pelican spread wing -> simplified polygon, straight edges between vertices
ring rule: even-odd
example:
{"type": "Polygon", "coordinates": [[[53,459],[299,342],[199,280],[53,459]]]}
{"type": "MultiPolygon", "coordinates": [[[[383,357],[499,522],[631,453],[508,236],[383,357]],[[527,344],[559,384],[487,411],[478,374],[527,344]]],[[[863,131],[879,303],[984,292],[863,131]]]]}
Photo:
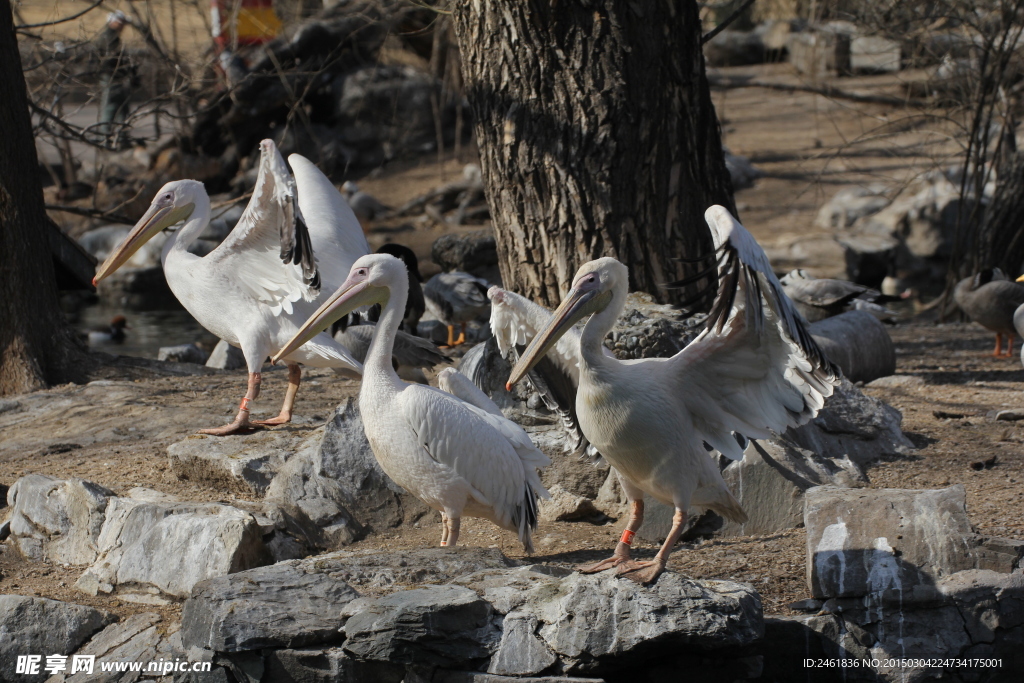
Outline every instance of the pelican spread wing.
{"type": "Polygon", "coordinates": [[[717,254],[721,252],[718,273],[720,287],[703,333],[668,361],[676,376],[699,437],[728,457],[739,460],[743,454],[731,431],[753,438],[765,438],[813,419],[839,380],[841,370],[826,358],[806,329],[806,322],[783,291],[764,252],[746,229],[722,207],[712,206],[705,216],[713,234],[717,254]]]}
{"type": "MultiPolygon", "coordinates": [[[[549,310],[516,293],[493,286],[488,290],[487,295],[491,302],[490,326],[501,353],[506,359],[515,347],[525,347],[550,321],[552,314],[549,310]]],[[[578,329],[573,328],[561,337],[546,356],[553,361],[559,369],[570,377],[574,383],[578,383],[579,373],[579,345],[580,333],[578,329]]]]}
{"type": "Polygon", "coordinates": [[[275,146],[263,143],[261,147],[260,167],[253,195],[234,229],[207,258],[232,270],[234,281],[256,299],[269,305],[275,315],[292,313],[292,303],[301,299],[312,302],[319,293],[320,279],[309,231],[298,209],[295,181],[275,146]]]}
{"type": "Polygon", "coordinates": [[[548,498],[547,493],[536,469],[550,464],[549,458],[539,451],[522,428],[506,419],[464,402],[438,389],[421,385],[409,385],[400,395],[400,409],[403,416],[430,457],[439,463],[449,467],[471,487],[473,496],[479,503],[493,508],[499,525],[516,527],[523,538],[526,528],[536,523],[536,497],[548,498]]]}

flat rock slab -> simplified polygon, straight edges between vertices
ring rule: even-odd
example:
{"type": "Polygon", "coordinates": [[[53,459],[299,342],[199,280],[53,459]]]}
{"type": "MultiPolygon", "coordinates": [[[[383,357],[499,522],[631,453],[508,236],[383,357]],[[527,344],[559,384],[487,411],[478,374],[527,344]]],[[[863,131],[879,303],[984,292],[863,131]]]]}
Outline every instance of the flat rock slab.
{"type": "Polygon", "coordinates": [[[296,450],[296,446],[309,435],[309,428],[295,427],[291,429],[260,430],[251,434],[220,437],[193,435],[168,447],[171,469],[178,477],[205,482],[249,494],[264,495],[274,476],[296,450]]]}
{"type": "Polygon", "coordinates": [[[497,549],[472,548],[467,547],[447,548],[438,547],[409,550],[398,550],[386,553],[373,550],[342,550],[302,561],[304,568],[330,574],[362,590],[378,591],[425,584],[442,584],[472,573],[490,569],[499,570],[517,566],[519,563],[506,557],[497,549]]]}
{"type": "Polygon", "coordinates": [[[38,474],[31,474],[17,480],[9,489],[7,499],[12,508],[10,532],[17,547],[24,557],[35,560],[45,559],[64,565],[79,565],[92,563],[98,555],[97,542],[108,501],[114,493],[101,486],[81,479],[60,479],[38,474]]]}
{"type": "Polygon", "coordinates": [[[185,648],[198,648],[222,652],[236,652],[271,647],[295,647],[342,640],[339,629],[343,622],[341,610],[360,595],[344,581],[326,572],[317,571],[301,561],[293,560],[209,580],[196,585],[191,596],[184,604],[182,615],[182,643],[185,648]]]}
{"type": "Polygon", "coordinates": [[[310,647],[304,648],[270,650],[266,652],[264,681],[292,681],[298,683],[329,683],[365,681],[375,683],[402,683],[406,675],[406,666],[381,662],[363,662],[354,659],[340,647],[310,647]]]}
{"type": "Polygon", "coordinates": [[[42,655],[44,665],[46,656],[51,654],[70,655],[88,638],[118,619],[114,614],[86,606],[46,599],[13,595],[0,595],[0,681],[37,683],[46,679],[47,675],[40,666],[40,674],[14,674],[18,655],[42,655]]]}
{"type": "Polygon", "coordinates": [[[108,592],[114,587],[137,587],[179,598],[187,597],[197,582],[265,564],[271,559],[263,543],[259,525],[252,514],[231,506],[213,503],[149,503],[129,498],[112,498],[107,508],[105,520],[97,542],[101,555],[78,582],[79,588],[94,594],[97,590],[108,592]]]}
{"type": "Polygon", "coordinates": [[[813,596],[817,598],[847,598],[890,593],[909,603],[917,594],[923,599],[931,599],[937,578],[976,566],[970,542],[974,535],[967,516],[965,490],[961,484],[944,489],[931,490],[811,488],[805,495],[804,519],[807,532],[807,581],[813,596]]]}
{"type": "Polygon", "coordinates": [[[345,650],[358,659],[431,666],[457,666],[487,660],[499,638],[499,630],[492,620],[493,608],[474,591],[460,586],[445,585],[396,592],[377,600],[345,622],[345,650]]]}

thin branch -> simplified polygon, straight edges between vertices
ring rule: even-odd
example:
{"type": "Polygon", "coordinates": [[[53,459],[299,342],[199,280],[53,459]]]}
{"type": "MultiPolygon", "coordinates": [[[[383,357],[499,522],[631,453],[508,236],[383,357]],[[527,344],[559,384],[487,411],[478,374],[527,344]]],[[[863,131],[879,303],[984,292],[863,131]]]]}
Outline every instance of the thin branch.
{"type": "Polygon", "coordinates": [[[702,36],[701,41],[702,45],[706,43],[712,39],[728,26],[736,20],[752,5],[755,0],[747,0],[722,22],[712,30],[702,36]]]}
{"type": "Polygon", "coordinates": [[[71,21],[80,17],[101,5],[104,0],[98,0],[85,9],[73,15],[56,20],[32,24],[15,25],[15,30],[29,29],[50,26],[71,21]]]}

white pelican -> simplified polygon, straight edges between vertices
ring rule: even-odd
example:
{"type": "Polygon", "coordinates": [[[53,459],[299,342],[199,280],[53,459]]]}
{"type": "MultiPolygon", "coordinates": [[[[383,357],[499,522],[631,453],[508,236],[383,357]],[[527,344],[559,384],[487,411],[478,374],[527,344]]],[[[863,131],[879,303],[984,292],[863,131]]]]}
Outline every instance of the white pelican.
{"type": "Polygon", "coordinates": [[[839,370],[821,354],[771,269],[767,258],[755,240],[722,206],[712,206],[705,215],[721,258],[717,273],[722,282],[704,332],[674,357],[619,361],[602,353],[602,341],[623,309],[628,289],[628,269],[613,258],[604,258],[581,265],[568,294],[545,329],[536,337],[513,369],[508,387],[520,380],[570,326],[590,315],[579,343],[580,378],[576,406],[582,432],[615,469],[632,506],[629,522],[612,557],[582,570],[590,573],[617,566],[619,573],[646,584],[659,576],[682,530],[690,504],[708,508],[741,523],[748,518],[726,485],[714,460],[706,453],[705,443],[732,459],[740,459],[743,451],[733,433],[761,439],[812,419],[838,382],[839,370]],[[672,530],[652,562],[633,562],[629,543],[643,521],[643,493],[675,508],[672,530]]]}
{"type": "Polygon", "coordinates": [[[467,273],[456,271],[448,273],[440,273],[431,278],[423,288],[426,306],[434,316],[448,327],[448,348],[465,343],[465,329],[467,323],[488,310],[489,304],[486,294],[488,286],[486,282],[467,273]],[[458,338],[454,339],[454,326],[457,324],[461,326],[461,332],[458,338]]]}
{"type": "Polygon", "coordinates": [[[290,380],[279,416],[268,420],[249,422],[250,405],[259,396],[262,365],[267,356],[281,348],[316,307],[322,283],[331,292],[342,281],[354,260],[370,250],[357,220],[335,187],[310,161],[296,154],[289,157],[294,179],[272,140],[261,142],[261,162],[253,196],[236,226],[218,247],[202,258],[186,251],[208,225],[211,215],[211,203],[202,183],[190,179],[171,182],[161,188],[148,211],[98,270],[93,284],[114,272],[143,244],[164,229],[183,223],[162,248],[162,263],[168,285],[180,302],[204,328],[243,351],[248,367],[248,387],[234,421],[220,428],[199,430],[205,434],[224,435],[246,430],[253,425],[275,425],[289,422],[301,375],[298,362],[315,367],[335,367],[361,372],[361,366],[344,347],[324,333],[286,356],[290,380]]]}
{"type": "Polygon", "coordinates": [[[982,271],[974,276],[962,279],[954,288],[954,299],[962,311],[973,321],[996,333],[996,343],[993,357],[1012,356],[1015,329],[1013,320],[1015,312],[1024,302],[1024,286],[1008,280],[1005,274],[999,268],[990,268],[982,271]],[[1002,353],[1002,339],[1005,334],[1008,341],[1005,354],[1002,353]]]}
{"type": "Polygon", "coordinates": [[[365,432],[373,451],[384,472],[399,485],[442,514],[443,527],[440,545],[454,546],[458,541],[461,516],[482,517],[517,533],[528,553],[533,551],[531,533],[537,524],[537,497],[548,497],[537,470],[551,463],[518,425],[431,386],[401,382],[391,364],[393,342],[404,310],[408,288],[406,267],[397,257],[373,253],[357,260],[343,286],[319,309],[274,359],[285,356],[329,324],[362,305],[382,304],[382,314],[365,361],[359,401],[365,432]]]}

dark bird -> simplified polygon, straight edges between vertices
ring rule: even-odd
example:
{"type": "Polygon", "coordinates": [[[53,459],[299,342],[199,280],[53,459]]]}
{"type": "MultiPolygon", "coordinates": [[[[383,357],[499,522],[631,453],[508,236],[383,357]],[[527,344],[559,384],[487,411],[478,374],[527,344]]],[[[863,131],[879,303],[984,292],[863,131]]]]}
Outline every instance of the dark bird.
{"type": "Polygon", "coordinates": [[[996,333],[996,345],[992,356],[1011,356],[1015,333],[1014,322],[1014,313],[1024,302],[1024,286],[1008,280],[1003,272],[997,268],[989,268],[960,281],[954,289],[954,299],[962,311],[973,321],[996,333]],[[1004,335],[1009,339],[1006,352],[1002,354],[1002,339],[1004,335]]]}
{"type": "Polygon", "coordinates": [[[116,343],[124,342],[125,336],[124,329],[130,329],[127,324],[126,318],[122,315],[117,315],[111,321],[109,325],[94,328],[88,332],[88,340],[90,344],[115,342],[116,343]]]}

